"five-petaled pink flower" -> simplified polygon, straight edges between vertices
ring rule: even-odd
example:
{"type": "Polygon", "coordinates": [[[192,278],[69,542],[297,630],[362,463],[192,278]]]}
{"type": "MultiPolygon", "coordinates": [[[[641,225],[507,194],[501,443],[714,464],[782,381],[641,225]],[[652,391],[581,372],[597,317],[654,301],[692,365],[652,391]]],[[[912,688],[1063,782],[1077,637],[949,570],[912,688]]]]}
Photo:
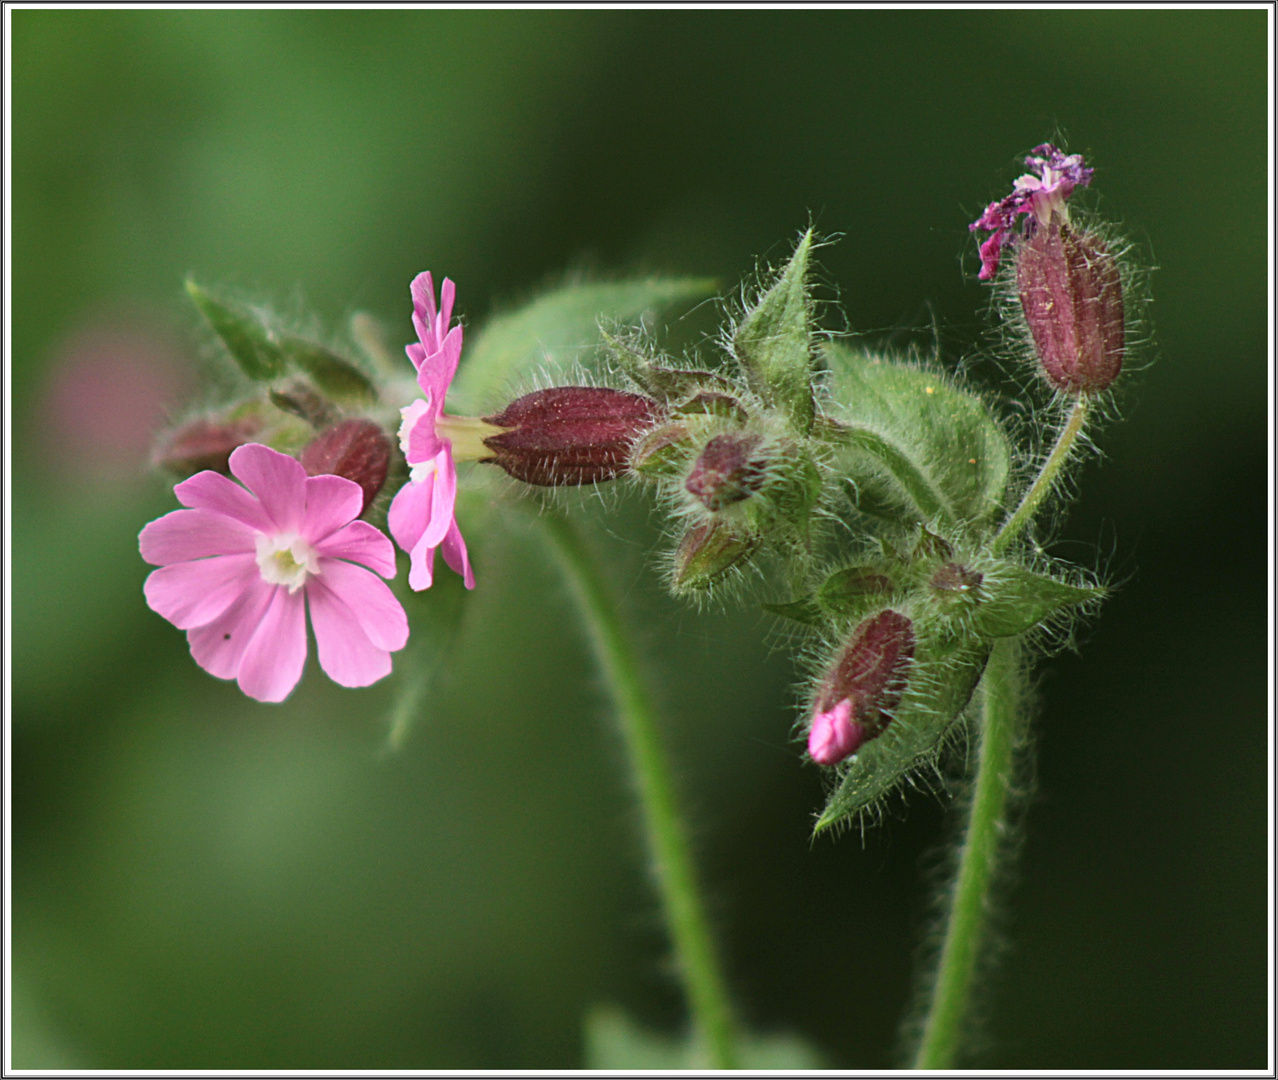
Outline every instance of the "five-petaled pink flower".
{"type": "Polygon", "coordinates": [[[307,653],[306,605],[310,611],[321,667],[335,682],[348,687],[367,686],[391,672],[391,653],[404,647],[409,633],[405,612],[388,587],[372,572],[391,579],[396,569],[393,545],[377,528],[358,519],[364,493],[356,482],[334,475],[309,476],[299,461],[257,443],[239,447],[230,455],[229,468],[245,487],[218,473],[205,470],[176,486],[175,493],[185,507],[146,525],[139,537],[142,558],[161,567],[149,575],[143,591],[152,609],[186,632],[194,660],[216,678],[235,679],[246,694],[260,701],[283,701],[300,679],[307,653]]]}
{"type": "Polygon", "coordinates": [[[414,308],[413,322],[420,340],[406,347],[424,397],[403,410],[399,439],[411,472],[410,479],[395,496],[388,514],[388,527],[397,544],[410,555],[409,585],[416,591],[431,587],[435,549],[441,547],[447,564],[463,576],[467,588],[475,587],[466,547],[455,518],[457,478],[453,442],[446,434],[448,418],[442,417],[445,397],[457,368],[462,346],[462,326],[449,327],[455,294],[455,284],[445,277],[441,287],[440,304],[437,310],[431,273],[420,273],[410,285],[414,308]]]}
{"type": "Polygon", "coordinates": [[[1013,192],[1001,200],[990,203],[978,220],[969,226],[970,231],[987,231],[993,233],[979,246],[982,265],[979,280],[990,280],[996,272],[1003,246],[1012,238],[1017,216],[1021,214],[1033,215],[1031,221],[1047,226],[1054,215],[1064,216],[1067,199],[1077,187],[1089,186],[1094,170],[1085,165],[1082,155],[1067,155],[1051,144],[1040,144],[1024,162],[1034,172],[1020,176],[1014,183],[1013,192]]]}

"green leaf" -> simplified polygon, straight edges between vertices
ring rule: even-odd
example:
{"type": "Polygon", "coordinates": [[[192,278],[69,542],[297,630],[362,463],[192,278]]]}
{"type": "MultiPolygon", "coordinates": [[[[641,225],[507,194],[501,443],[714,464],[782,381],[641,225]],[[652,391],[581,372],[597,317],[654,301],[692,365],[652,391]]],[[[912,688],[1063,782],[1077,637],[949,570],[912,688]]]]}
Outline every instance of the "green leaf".
{"type": "Polygon", "coordinates": [[[808,625],[820,625],[828,619],[826,615],[812,597],[806,597],[786,603],[761,603],[761,607],[770,613],[808,625]]]}
{"type": "Polygon", "coordinates": [[[934,633],[920,636],[905,695],[889,727],[850,758],[813,831],[819,833],[850,820],[888,795],[907,775],[934,761],[947,735],[969,701],[988,660],[991,645],[975,636],[959,637],[934,633]]]}
{"type": "Polygon", "coordinates": [[[355,365],[320,345],[298,337],[286,336],[279,341],[279,348],[288,363],[309,375],[315,386],[330,397],[340,400],[371,402],[376,400],[377,394],[373,384],[355,365]]]}
{"type": "Polygon", "coordinates": [[[939,373],[900,363],[834,342],[822,350],[830,371],[831,414],[845,427],[838,439],[843,445],[836,468],[852,483],[861,509],[905,523],[942,522],[992,524],[999,513],[1010,470],[1011,448],[1006,435],[982,399],[957,387],[939,373]]]}
{"type": "Polygon", "coordinates": [[[794,254],[776,281],[753,309],[747,313],[733,335],[733,349],[751,387],[766,403],[779,405],[786,409],[796,429],[805,436],[812,428],[815,412],[812,390],[811,313],[807,288],[807,279],[813,236],[809,229],[801,239],[794,254]]]}
{"type": "Polygon", "coordinates": [[[491,320],[466,349],[450,394],[450,408],[473,414],[504,405],[501,397],[536,372],[563,370],[592,351],[600,342],[599,320],[633,321],[649,310],[658,310],[713,294],[716,285],[709,279],[654,279],[570,285],[547,294],[520,309],[491,320]]]}
{"type": "Polygon", "coordinates": [[[189,278],[185,283],[188,294],[225,345],[233,358],[248,377],[256,381],[268,381],[285,373],[288,364],[279,347],[273,342],[259,320],[242,314],[216,299],[189,278]]]}
{"type": "Polygon", "coordinates": [[[978,633],[990,638],[1014,636],[1030,629],[1061,608],[1101,600],[1105,594],[1105,589],[1071,585],[1011,563],[1006,563],[986,573],[980,587],[981,601],[974,611],[974,626],[978,633]]]}
{"type": "MultiPolygon", "coordinates": [[[[692,1036],[668,1035],[646,1030],[633,1022],[619,1009],[599,1007],[590,1011],[585,1022],[585,1068],[593,1070],[637,1071],[706,1070],[712,1067],[709,1056],[692,1036]]],[[[816,1071],[825,1067],[821,1055],[798,1036],[790,1034],[745,1034],[738,1039],[741,1068],[751,1071],[816,1071]]]]}

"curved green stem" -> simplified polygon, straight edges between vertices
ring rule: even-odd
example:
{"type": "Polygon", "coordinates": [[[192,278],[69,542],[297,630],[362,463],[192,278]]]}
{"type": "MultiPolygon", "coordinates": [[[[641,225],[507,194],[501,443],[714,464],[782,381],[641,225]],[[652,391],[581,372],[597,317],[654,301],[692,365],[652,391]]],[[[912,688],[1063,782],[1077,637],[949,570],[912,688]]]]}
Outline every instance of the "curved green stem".
{"type": "Polygon", "coordinates": [[[919,1045],[913,1068],[924,1070],[952,1068],[961,1043],[963,1025],[982,941],[990,891],[998,869],[1021,712],[1019,638],[1006,638],[996,644],[981,683],[981,724],[978,766],[967,829],[960,848],[958,871],[946,912],[944,938],[919,1045]]]}
{"type": "Polygon", "coordinates": [[[579,606],[594,654],[612,693],[641,805],[647,844],[677,962],[685,982],[690,1009],[701,1044],[708,1048],[712,1067],[725,1070],[740,1067],[735,1045],[736,1026],[698,890],[689,846],[676,806],[674,791],[658,733],[655,712],[642,681],[632,649],[605,582],[575,528],[563,517],[548,514],[540,519],[579,606]]]}
{"type": "Polygon", "coordinates": [[[1003,553],[1028,524],[1051,489],[1076,442],[1082,430],[1089,408],[1089,398],[1085,395],[1079,395],[1071,412],[1039,474],[1015,511],[1002,527],[993,540],[993,550],[995,554],[1003,553]]]}

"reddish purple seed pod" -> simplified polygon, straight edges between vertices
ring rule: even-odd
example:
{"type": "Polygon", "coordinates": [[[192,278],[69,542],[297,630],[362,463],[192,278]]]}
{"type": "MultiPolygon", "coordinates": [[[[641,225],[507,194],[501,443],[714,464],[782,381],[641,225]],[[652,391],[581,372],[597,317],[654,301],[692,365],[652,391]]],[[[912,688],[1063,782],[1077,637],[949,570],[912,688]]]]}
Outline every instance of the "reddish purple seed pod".
{"type": "Polygon", "coordinates": [[[762,488],[766,477],[765,463],[754,456],[762,440],[758,434],[720,434],[709,441],[694,464],[685,482],[685,488],[709,510],[715,512],[750,497],[762,488]]]}
{"type": "Polygon", "coordinates": [[[341,476],[360,485],[363,492],[362,514],[366,510],[385,484],[391,453],[390,440],[380,426],[368,420],[352,419],[335,425],[323,432],[302,451],[300,461],[310,476],[329,474],[341,476]]]}
{"type": "Polygon", "coordinates": [[[859,624],[823,680],[815,700],[808,744],[809,754],[817,764],[831,766],[854,754],[865,743],[881,734],[888,726],[904,692],[915,649],[915,636],[911,619],[894,611],[886,610],[859,624]]]}
{"type": "Polygon", "coordinates": [[[526,483],[542,486],[580,485],[610,480],[627,470],[630,451],[637,437],[657,418],[657,402],[641,395],[598,387],[559,387],[530,393],[509,404],[501,413],[483,419],[487,423],[507,430],[482,440],[493,456],[487,460],[502,467],[511,476],[526,483]]]}
{"type": "Polygon", "coordinates": [[[1034,340],[1043,375],[1056,390],[1074,395],[1104,391],[1121,371],[1125,348],[1124,311],[1122,284],[1117,262],[1104,243],[1094,233],[1077,233],[1065,225],[1054,222],[1018,245],[1016,271],[1022,309],[1034,340]]]}
{"type": "Polygon", "coordinates": [[[190,421],[176,429],[162,442],[153,455],[153,463],[185,478],[204,470],[210,470],[229,475],[229,457],[236,448],[253,440],[263,427],[262,421],[254,417],[226,420],[205,417],[190,421]]]}

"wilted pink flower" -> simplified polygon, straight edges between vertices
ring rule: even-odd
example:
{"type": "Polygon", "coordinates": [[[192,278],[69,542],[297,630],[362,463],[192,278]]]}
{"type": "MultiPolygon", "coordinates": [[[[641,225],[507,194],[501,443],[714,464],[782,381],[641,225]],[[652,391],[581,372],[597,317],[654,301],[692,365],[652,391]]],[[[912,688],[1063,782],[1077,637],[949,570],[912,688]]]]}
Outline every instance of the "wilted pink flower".
{"type": "MultiPolygon", "coordinates": [[[[463,576],[467,588],[475,587],[466,547],[454,515],[457,481],[453,439],[464,432],[453,430],[443,412],[446,393],[455,374],[461,352],[463,333],[461,325],[449,327],[456,288],[450,278],[442,282],[440,308],[436,307],[432,277],[428,271],[417,276],[410,286],[414,307],[413,320],[420,342],[407,346],[406,352],[418,373],[418,384],[425,397],[402,410],[403,421],[399,433],[400,443],[411,470],[410,479],[395,496],[388,513],[388,526],[397,544],[410,555],[410,587],[417,591],[432,585],[435,548],[442,548],[446,563],[463,576]]],[[[480,453],[466,456],[492,456],[480,445],[480,453]]],[[[472,426],[478,421],[462,421],[472,426]]]]}
{"type": "Polygon", "coordinates": [[[359,484],[335,475],[308,476],[299,461],[259,444],[246,444],[230,454],[230,470],[245,487],[218,473],[206,470],[177,485],[174,492],[185,507],[146,525],[139,537],[142,558],[161,567],[149,576],[143,589],[150,607],[186,633],[196,663],[218,678],[235,679],[246,694],[260,701],[283,701],[300,679],[307,652],[305,609],[308,603],[321,666],[335,682],[347,687],[367,686],[391,672],[391,653],[404,647],[408,636],[407,617],[388,587],[369,570],[391,579],[396,571],[393,545],[378,529],[358,519],[364,500],[359,484]]]}
{"type": "Polygon", "coordinates": [[[1000,201],[991,202],[978,220],[969,226],[971,231],[985,231],[993,233],[980,246],[982,266],[979,280],[989,280],[996,272],[1003,246],[1011,239],[1018,214],[1031,214],[1037,224],[1048,225],[1054,216],[1064,216],[1066,199],[1077,187],[1089,185],[1094,171],[1085,165],[1082,155],[1066,155],[1051,144],[1041,144],[1025,160],[1025,165],[1034,171],[1015,180],[1013,192],[1000,201]]]}

